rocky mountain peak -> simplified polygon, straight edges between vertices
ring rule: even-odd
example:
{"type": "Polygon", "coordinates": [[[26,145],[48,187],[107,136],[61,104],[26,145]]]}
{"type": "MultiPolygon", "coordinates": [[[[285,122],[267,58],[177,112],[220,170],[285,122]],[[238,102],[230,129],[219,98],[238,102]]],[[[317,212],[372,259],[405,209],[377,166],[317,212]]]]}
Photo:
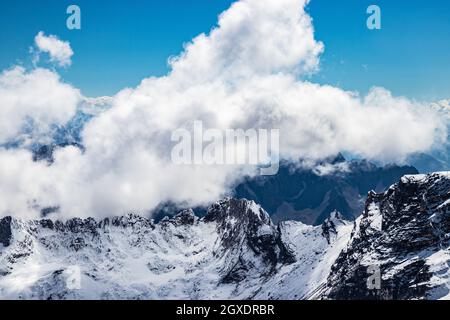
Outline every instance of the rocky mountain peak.
{"type": "Polygon", "coordinates": [[[443,292],[440,286],[442,279],[432,273],[432,269],[441,268],[444,276],[448,270],[449,257],[445,258],[449,247],[450,233],[450,173],[444,172],[425,175],[406,176],[382,194],[369,193],[364,212],[358,221],[348,247],[342,252],[333,266],[328,282],[330,290],[328,297],[342,299],[423,299],[443,292]],[[372,266],[379,268],[382,276],[382,286],[380,290],[369,290],[366,283],[368,276],[367,269],[372,266]]]}
{"type": "Polygon", "coordinates": [[[198,217],[197,217],[192,209],[185,209],[187,210],[183,210],[174,216],[170,218],[167,216],[160,221],[160,223],[165,224],[172,224],[178,226],[189,225],[193,225],[198,221],[198,217]]]}
{"type": "Polygon", "coordinates": [[[212,205],[205,216],[204,221],[208,223],[212,222],[216,222],[216,230],[220,237],[221,247],[216,253],[219,256],[224,256],[228,261],[223,282],[233,282],[242,280],[250,269],[256,265],[261,267],[260,272],[265,275],[269,275],[274,272],[279,264],[291,263],[295,261],[294,255],[290,252],[281,240],[281,235],[279,230],[272,222],[267,212],[254,202],[249,200],[241,199],[228,198],[212,205]]]}
{"type": "Polygon", "coordinates": [[[336,236],[337,236],[338,232],[337,230],[337,226],[349,224],[350,222],[344,219],[343,215],[339,212],[337,211],[333,211],[327,219],[323,222],[321,226],[322,230],[322,235],[326,238],[328,243],[330,244],[331,242],[331,237],[336,236]]]}

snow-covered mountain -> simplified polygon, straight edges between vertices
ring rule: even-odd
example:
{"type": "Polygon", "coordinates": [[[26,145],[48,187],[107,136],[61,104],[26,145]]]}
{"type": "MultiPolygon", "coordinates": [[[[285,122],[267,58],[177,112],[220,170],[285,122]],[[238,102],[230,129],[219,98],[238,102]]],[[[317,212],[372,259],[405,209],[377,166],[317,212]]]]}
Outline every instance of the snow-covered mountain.
{"type": "Polygon", "coordinates": [[[431,298],[449,298],[450,277],[450,173],[438,173],[430,175],[406,176],[382,194],[370,193],[362,216],[354,222],[345,221],[339,213],[334,211],[321,226],[310,226],[296,221],[285,221],[275,225],[266,211],[252,201],[229,198],[212,205],[204,218],[197,218],[191,210],[185,210],[174,217],[164,219],[157,223],[136,215],[106,219],[101,221],[73,219],[65,222],[47,220],[25,221],[7,217],[0,220],[0,297],[10,299],[239,299],[346,299],[371,298],[390,299],[431,298]],[[368,266],[378,266],[381,271],[381,290],[370,290],[367,285],[368,266]],[[79,276],[79,286],[75,288],[71,285],[75,270],[79,276]]]}
{"type": "Polygon", "coordinates": [[[205,218],[199,219],[190,211],[183,211],[174,218],[161,220],[158,224],[135,215],[98,221],[74,219],[64,223],[45,220],[28,222],[4,217],[0,222],[0,297],[10,299],[71,299],[75,298],[102,299],[212,299],[299,298],[325,281],[330,265],[349,238],[352,224],[341,220],[337,214],[327,221],[330,227],[311,227],[298,222],[286,222],[277,226],[272,223],[267,213],[252,201],[227,199],[211,206],[205,218]],[[67,287],[68,272],[74,268],[80,270],[81,278],[79,290],[72,290],[67,287]]]}
{"type": "Polygon", "coordinates": [[[324,296],[329,298],[350,299],[450,299],[450,172],[427,175],[406,176],[383,194],[370,193],[362,216],[358,219],[349,244],[333,265],[324,296]],[[381,290],[369,290],[367,285],[368,267],[379,267],[381,278],[381,290]]]}

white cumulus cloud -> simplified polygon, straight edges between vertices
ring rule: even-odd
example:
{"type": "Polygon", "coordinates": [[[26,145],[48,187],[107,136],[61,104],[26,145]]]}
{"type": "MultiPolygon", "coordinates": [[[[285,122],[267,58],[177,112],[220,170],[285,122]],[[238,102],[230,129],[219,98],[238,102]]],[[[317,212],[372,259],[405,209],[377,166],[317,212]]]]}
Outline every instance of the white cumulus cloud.
{"type": "Polygon", "coordinates": [[[236,2],[226,11],[220,15],[217,27],[211,30],[209,34],[201,34],[186,45],[185,50],[180,56],[171,59],[170,63],[173,69],[170,77],[182,80],[184,77],[190,83],[197,81],[202,83],[220,78],[232,81],[251,76],[283,72],[301,74],[311,72],[317,69],[320,55],[324,48],[323,44],[314,39],[314,32],[310,16],[304,12],[305,0],[286,0],[270,1],[245,0],[236,2]]]}
{"type": "MultiPolygon", "coordinates": [[[[72,147],[59,149],[51,166],[33,162],[29,152],[22,150],[0,150],[0,172],[0,215],[13,214],[39,215],[40,208],[59,206],[62,217],[81,216],[103,216],[123,214],[132,211],[144,213],[167,201],[193,206],[204,204],[222,197],[243,174],[257,174],[254,168],[225,165],[177,165],[171,162],[171,133],[178,128],[190,128],[195,120],[202,120],[205,128],[280,129],[281,157],[287,159],[320,159],[345,151],[366,158],[387,162],[402,161],[411,153],[429,150],[446,140],[446,122],[423,105],[402,97],[394,97],[387,89],[375,88],[365,97],[335,87],[308,82],[301,76],[318,70],[320,55],[325,46],[315,38],[311,19],[305,10],[306,0],[239,0],[221,15],[217,25],[209,34],[203,34],[193,39],[179,56],[170,60],[171,72],[164,77],[144,79],[138,87],[120,91],[110,102],[112,107],[93,118],[82,132],[84,152],[72,147]]],[[[7,86],[3,93],[10,98],[1,103],[2,107],[26,109],[33,104],[33,86],[27,87],[27,75],[21,70],[13,87],[24,88],[19,95],[7,86]],[[26,103],[17,104],[21,97],[30,95],[26,103]]],[[[65,121],[65,116],[49,110],[29,117],[56,117],[58,121],[65,121]]],[[[62,96],[48,95],[45,105],[53,106],[60,105],[62,96]]],[[[5,120],[17,117],[14,110],[5,113],[5,120]]],[[[72,90],[54,79],[54,86],[72,90]]],[[[5,137],[11,137],[16,130],[9,130],[5,137]]]]}
{"type": "Polygon", "coordinates": [[[74,53],[71,47],[69,42],[63,41],[57,37],[53,35],[46,36],[41,30],[35,37],[35,44],[40,52],[44,52],[49,54],[51,61],[57,63],[59,66],[64,67],[70,66],[72,62],[71,59],[74,53]]]}
{"type": "Polygon", "coordinates": [[[49,131],[51,125],[57,125],[64,124],[74,116],[76,108],[81,96],[79,91],[71,86],[60,81],[59,75],[47,69],[38,68],[28,72],[23,67],[15,67],[0,74],[0,145],[19,138],[25,127],[35,135],[42,135],[49,131]]]}

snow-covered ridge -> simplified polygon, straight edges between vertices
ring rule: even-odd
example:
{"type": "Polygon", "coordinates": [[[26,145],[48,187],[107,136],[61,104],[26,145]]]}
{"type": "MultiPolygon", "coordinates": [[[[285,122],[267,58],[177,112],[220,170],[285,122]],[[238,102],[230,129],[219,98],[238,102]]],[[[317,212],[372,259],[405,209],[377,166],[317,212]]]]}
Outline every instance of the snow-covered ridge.
{"type": "Polygon", "coordinates": [[[369,193],[364,212],[355,222],[345,221],[339,212],[333,212],[323,224],[315,227],[292,221],[274,224],[267,213],[252,201],[229,198],[215,203],[203,218],[196,217],[191,209],[183,211],[173,218],[166,218],[157,223],[136,215],[130,215],[98,221],[91,219],[74,219],[64,222],[47,220],[25,221],[7,217],[0,220],[0,298],[13,299],[246,299],[437,299],[450,298],[450,177],[448,172],[426,175],[406,176],[382,194],[369,193]],[[370,290],[367,286],[368,270],[369,266],[379,266],[381,273],[381,290],[370,290]],[[79,272],[79,289],[67,285],[74,266],[79,272]]]}
{"type": "Polygon", "coordinates": [[[406,176],[382,194],[370,193],[363,214],[356,222],[356,226],[348,245],[340,254],[332,268],[323,297],[334,299],[450,299],[450,172],[439,172],[425,175],[406,176]],[[381,275],[381,290],[372,290],[366,285],[369,275],[368,267],[378,267],[381,275]]]}
{"type": "Polygon", "coordinates": [[[172,218],[166,218],[156,224],[152,221],[136,215],[131,215],[98,221],[91,219],[74,219],[64,222],[47,220],[29,221],[7,218],[0,218],[0,297],[10,299],[69,299],[74,298],[103,299],[219,299],[277,298],[294,299],[304,295],[326,279],[327,267],[342,246],[352,227],[348,222],[336,222],[337,229],[325,236],[321,227],[310,227],[297,222],[274,225],[266,212],[252,201],[231,199],[226,199],[211,206],[206,216],[200,219],[189,209],[172,218]],[[69,275],[66,270],[80,270],[80,289],[74,289],[67,286],[69,275]],[[296,281],[289,281],[294,272],[296,281]]]}
{"type": "Polygon", "coordinates": [[[440,177],[446,179],[450,178],[450,171],[445,171],[441,172],[436,172],[432,174],[429,174],[405,175],[401,180],[402,183],[419,182],[425,183],[431,179],[435,179],[436,177],[440,177]]]}

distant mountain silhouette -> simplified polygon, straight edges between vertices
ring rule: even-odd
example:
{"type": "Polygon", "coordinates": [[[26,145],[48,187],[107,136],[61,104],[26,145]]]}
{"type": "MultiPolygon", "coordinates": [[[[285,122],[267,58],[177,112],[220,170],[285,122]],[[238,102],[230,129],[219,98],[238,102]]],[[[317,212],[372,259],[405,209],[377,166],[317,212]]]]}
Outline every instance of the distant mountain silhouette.
{"type": "Polygon", "coordinates": [[[331,213],[336,210],[343,214],[346,219],[353,219],[362,213],[367,193],[372,190],[381,192],[407,174],[418,174],[417,169],[411,166],[402,166],[392,165],[381,167],[364,160],[360,161],[346,161],[342,154],[317,165],[320,166],[326,164],[346,169],[328,174],[321,174],[313,168],[303,168],[291,163],[283,162],[277,175],[271,176],[260,176],[253,178],[248,178],[235,188],[234,197],[252,200],[260,204],[272,217],[273,221],[295,220],[314,225],[322,224],[331,213]]]}

